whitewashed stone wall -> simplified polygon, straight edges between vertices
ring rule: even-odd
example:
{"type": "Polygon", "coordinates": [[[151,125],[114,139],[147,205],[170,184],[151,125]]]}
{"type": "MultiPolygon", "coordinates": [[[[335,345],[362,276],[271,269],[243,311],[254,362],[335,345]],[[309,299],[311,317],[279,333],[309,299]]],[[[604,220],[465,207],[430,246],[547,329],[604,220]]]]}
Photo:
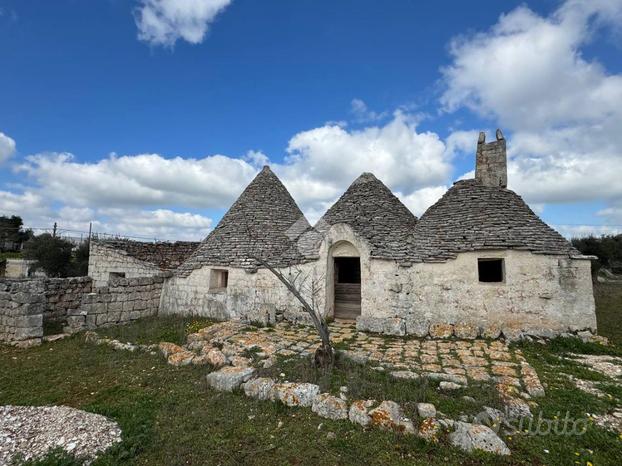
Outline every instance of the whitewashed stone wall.
{"type": "Polygon", "coordinates": [[[361,329],[390,333],[443,336],[454,332],[466,337],[485,336],[498,337],[501,331],[506,337],[516,338],[523,334],[549,336],[569,331],[588,329],[596,330],[595,309],[589,260],[579,260],[561,256],[538,255],[525,251],[505,250],[462,253],[454,260],[443,263],[420,263],[408,268],[400,267],[392,261],[371,260],[370,265],[369,280],[363,284],[362,299],[362,315],[356,325],[361,329]],[[505,266],[505,281],[501,283],[481,283],[478,279],[477,258],[503,258],[505,266]]]}
{"type": "Polygon", "coordinates": [[[19,259],[13,258],[15,259],[7,259],[6,262],[4,274],[4,277],[9,278],[27,278],[31,275],[30,271],[35,263],[37,261],[31,260],[19,259]]]}
{"type": "MultiPolygon", "coordinates": [[[[213,318],[218,320],[239,319],[255,322],[272,323],[284,319],[296,322],[308,322],[307,317],[298,301],[289,293],[284,285],[268,270],[260,269],[253,273],[239,268],[212,267],[218,270],[228,270],[228,285],[226,290],[209,290],[211,267],[194,270],[188,277],[174,277],[166,281],[163,289],[160,310],[160,314],[171,314],[194,315],[213,318]]],[[[300,272],[307,280],[308,284],[318,279],[314,265],[307,264],[294,268],[280,270],[286,274],[296,274],[300,272]]],[[[310,289],[305,289],[304,293],[307,299],[311,301],[310,289]]],[[[324,307],[322,300],[320,308],[324,307]]]]}
{"type": "Polygon", "coordinates": [[[96,287],[106,286],[110,277],[110,273],[124,273],[126,278],[151,277],[161,272],[159,267],[148,262],[142,261],[130,256],[124,250],[110,248],[96,241],[91,241],[89,259],[88,274],[94,281],[96,287]]]}
{"type": "MultiPolygon", "coordinates": [[[[566,256],[541,255],[519,250],[484,251],[459,254],[456,259],[441,263],[418,263],[404,268],[394,261],[370,259],[368,245],[346,225],[334,225],[327,233],[320,250],[318,262],[299,267],[305,275],[324,284],[315,299],[324,315],[333,316],[333,257],[360,255],[362,312],[357,322],[358,329],[399,335],[476,337],[480,336],[517,338],[523,334],[546,336],[586,329],[596,330],[595,310],[589,260],[571,259],[566,256]],[[501,283],[480,283],[478,276],[478,258],[504,258],[505,280],[501,283]]],[[[301,306],[280,282],[267,269],[251,273],[241,269],[229,268],[229,285],[227,290],[209,291],[210,267],[194,270],[187,278],[174,277],[165,283],[159,312],[166,314],[198,315],[223,320],[239,318],[247,320],[270,322],[281,319],[306,321],[301,306]]]]}

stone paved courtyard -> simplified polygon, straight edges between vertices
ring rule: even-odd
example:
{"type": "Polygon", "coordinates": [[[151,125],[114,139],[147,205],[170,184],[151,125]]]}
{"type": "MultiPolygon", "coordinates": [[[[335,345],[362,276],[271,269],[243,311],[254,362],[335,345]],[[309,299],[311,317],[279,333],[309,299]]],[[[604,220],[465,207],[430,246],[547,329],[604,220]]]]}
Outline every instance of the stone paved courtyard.
{"type": "MultiPolygon", "coordinates": [[[[494,383],[505,392],[511,391],[525,399],[543,395],[544,391],[536,372],[528,363],[518,349],[512,351],[504,341],[439,339],[419,339],[403,337],[390,337],[357,331],[353,323],[336,321],[330,324],[331,340],[344,356],[360,363],[368,363],[379,370],[390,370],[396,377],[415,378],[425,376],[433,379],[444,380],[466,385],[469,381],[494,383]]],[[[269,362],[275,355],[288,356],[305,356],[313,354],[319,343],[319,339],[313,328],[282,323],[266,328],[256,328],[243,323],[230,321],[207,327],[188,337],[188,350],[204,353],[215,344],[221,345],[222,353],[228,357],[239,356],[246,350],[254,350],[259,357],[269,362]]]]}

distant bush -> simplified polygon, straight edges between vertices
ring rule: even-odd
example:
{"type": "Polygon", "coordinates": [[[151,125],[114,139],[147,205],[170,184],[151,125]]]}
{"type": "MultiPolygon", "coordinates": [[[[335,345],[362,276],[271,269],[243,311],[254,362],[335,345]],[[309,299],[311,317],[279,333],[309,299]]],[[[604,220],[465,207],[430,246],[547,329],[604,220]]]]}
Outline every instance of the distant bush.
{"type": "Polygon", "coordinates": [[[600,268],[604,267],[615,273],[622,273],[622,234],[618,235],[606,235],[599,237],[591,236],[583,238],[575,238],[571,240],[573,246],[585,255],[595,255],[599,259],[593,262],[592,270],[593,274],[597,274],[600,268]]]}
{"type": "Polygon", "coordinates": [[[88,242],[83,243],[74,250],[74,244],[64,239],[46,233],[34,237],[25,243],[22,255],[25,259],[34,260],[36,261],[34,265],[35,270],[41,269],[50,277],[86,276],[88,271],[89,247],[88,242]]]}

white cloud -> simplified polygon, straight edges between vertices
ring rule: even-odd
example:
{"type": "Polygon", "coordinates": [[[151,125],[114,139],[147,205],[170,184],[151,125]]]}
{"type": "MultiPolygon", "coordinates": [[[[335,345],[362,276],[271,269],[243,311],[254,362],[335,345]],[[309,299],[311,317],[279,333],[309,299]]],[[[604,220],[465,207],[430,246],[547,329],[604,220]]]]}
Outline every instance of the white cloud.
{"type": "Polygon", "coordinates": [[[211,24],[219,13],[223,12],[233,0],[140,0],[140,5],[135,12],[135,17],[139,39],[154,45],[160,45],[172,47],[178,39],[182,39],[192,44],[197,44],[202,42],[211,24]]]}
{"type": "Polygon", "coordinates": [[[15,152],[16,146],[15,142],[12,138],[1,132],[0,133],[0,164],[8,160],[15,152]]]}
{"type": "Polygon", "coordinates": [[[375,122],[381,120],[385,118],[389,115],[388,112],[377,112],[370,110],[365,102],[360,99],[356,98],[351,101],[351,112],[354,116],[357,121],[363,123],[375,122]]]}
{"type": "Polygon", "coordinates": [[[444,184],[450,175],[451,170],[450,157],[443,142],[436,133],[428,132],[418,132],[415,121],[406,114],[398,111],[384,126],[372,126],[359,130],[348,130],[338,125],[328,125],[298,133],[291,138],[288,145],[288,156],[284,164],[274,166],[276,170],[304,210],[320,210],[336,198],[363,172],[372,172],[393,190],[408,196],[416,196],[417,189],[444,184]]]}
{"type": "Polygon", "coordinates": [[[583,50],[599,29],[608,28],[617,34],[622,24],[622,0],[568,0],[548,17],[543,17],[522,6],[501,17],[490,30],[454,39],[450,47],[452,63],[441,71],[446,88],[440,101],[447,112],[466,107],[483,116],[492,118],[509,133],[509,185],[532,203],[568,202],[603,200],[616,204],[622,202],[622,189],[619,179],[622,168],[622,104],[622,75],[609,72],[601,63],[584,57],[583,50]]]}
{"type": "MultiPolygon", "coordinates": [[[[26,173],[37,182],[46,195],[58,201],[77,206],[95,207],[100,206],[155,206],[159,207],[181,205],[187,207],[220,208],[230,203],[253,177],[258,167],[244,160],[220,155],[208,156],[200,159],[175,157],[169,159],[157,154],[144,154],[129,156],[111,156],[96,162],[80,162],[70,153],[49,153],[28,156],[18,170],[26,173]]],[[[250,161],[266,161],[254,152],[250,161]]]]}

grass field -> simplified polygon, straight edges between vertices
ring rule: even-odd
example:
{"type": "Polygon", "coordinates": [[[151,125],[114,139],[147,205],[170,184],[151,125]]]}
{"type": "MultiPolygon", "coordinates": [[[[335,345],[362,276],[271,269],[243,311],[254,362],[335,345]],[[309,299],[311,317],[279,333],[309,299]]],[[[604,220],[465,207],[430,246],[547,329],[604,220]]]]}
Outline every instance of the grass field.
{"type": "MultiPolygon", "coordinates": [[[[349,464],[418,465],[430,464],[459,465],[499,464],[618,465],[622,456],[622,437],[590,425],[583,436],[542,436],[516,435],[504,439],[513,453],[508,459],[481,454],[470,455],[450,447],[444,438],[437,444],[430,444],[414,437],[375,430],[365,430],[348,422],[323,420],[307,409],[288,408],[276,403],[250,400],[238,393],[217,393],[205,385],[206,368],[168,366],[160,356],[111,350],[108,346],[87,345],[80,335],[28,350],[0,346],[0,404],[42,405],[62,404],[109,416],[118,422],[123,430],[123,442],[97,461],[98,465],[136,464],[155,465],[217,464],[224,465],[320,465],[349,464]]],[[[568,410],[572,416],[585,417],[585,412],[604,413],[621,403],[622,395],[619,385],[606,383],[603,376],[557,357],[566,352],[608,353],[622,355],[622,346],[604,347],[571,340],[556,340],[546,346],[534,343],[520,345],[526,357],[537,370],[547,387],[547,396],[539,402],[544,415],[550,419],[568,410]],[[611,398],[599,399],[577,390],[561,373],[568,373],[596,381],[611,398]]],[[[352,395],[391,398],[404,405],[409,416],[413,401],[430,401],[447,414],[471,413],[483,404],[493,405],[498,402],[493,391],[484,387],[471,386],[462,393],[475,397],[475,404],[466,403],[459,398],[440,395],[433,385],[389,380],[384,374],[340,361],[331,375],[315,371],[306,360],[281,361],[270,372],[277,377],[284,372],[289,380],[306,380],[318,382],[324,389],[333,391],[346,384],[352,395]]],[[[138,343],[183,342],[186,333],[200,327],[202,323],[181,319],[162,318],[145,321],[133,325],[107,329],[99,333],[138,343]]],[[[622,294],[619,289],[598,288],[598,316],[602,331],[620,346],[622,294]]],[[[70,457],[53,455],[36,464],[57,465],[76,464],[70,457]]]]}

